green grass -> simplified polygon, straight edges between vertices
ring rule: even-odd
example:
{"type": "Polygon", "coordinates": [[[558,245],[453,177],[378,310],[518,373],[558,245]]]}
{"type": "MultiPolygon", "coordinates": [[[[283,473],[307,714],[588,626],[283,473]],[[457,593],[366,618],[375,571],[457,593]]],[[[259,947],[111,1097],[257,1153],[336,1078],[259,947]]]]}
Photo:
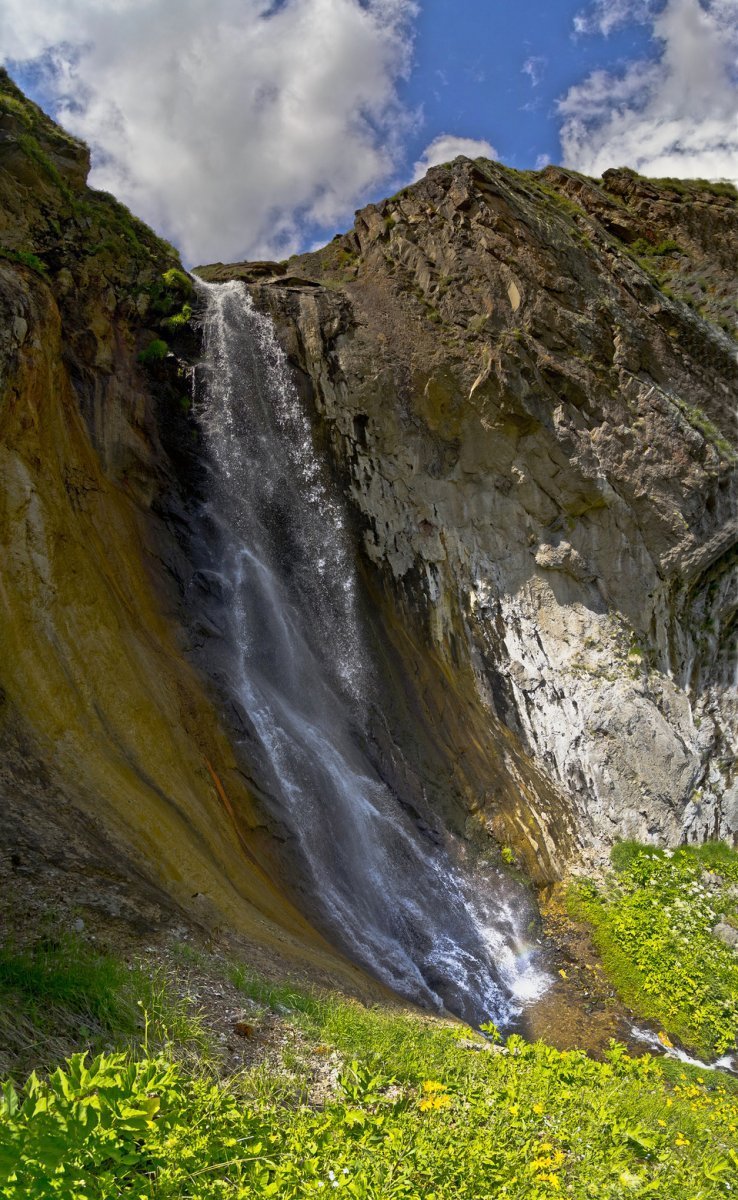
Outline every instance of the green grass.
{"type": "Polygon", "coordinates": [[[658,186],[663,187],[683,195],[692,195],[702,193],[706,193],[738,200],[738,192],[733,184],[727,181],[712,181],[701,179],[680,179],[668,177],[660,178],[649,178],[649,182],[658,186]]]}
{"type": "Polygon", "coordinates": [[[30,251],[17,250],[0,247],[0,258],[8,261],[26,266],[42,276],[46,276],[48,272],[46,265],[36,254],[30,251]]]}
{"type": "Polygon", "coordinates": [[[643,1016],[659,1021],[665,1030],[704,1056],[734,1050],[738,1033],[738,955],[711,933],[721,918],[735,921],[738,911],[738,871],[738,854],[721,843],[663,851],[627,842],[616,846],[613,852],[614,873],[600,886],[589,881],[572,884],[568,896],[569,913],[590,923],[606,969],[625,1002],[643,1016]]]}
{"type": "Polygon", "coordinates": [[[60,173],[48,154],[44,151],[37,138],[33,133],[27,132],[20,135],[18,139],[18,144],[26,155],[30,159],[39,167],[47,178],[68,202],[73,203],[73,195],[71,189],[60,173]]]}
{"type": "Polygon", "coordinates": [[[319,997],[300,990],[288,984],[273,984],[263,978],[243,964],[235,963],[228,969],[228,977],[231,983],[245,996],[266,1007],[294,1015],[298,1013],[317,1017],[322,1010],[322,1003],[319,997]]]}
{"type": "MultiPolygon", "coordinates": [[[[701,1077],[648,1056],[635,1060],[614,1043],[602,1062],[513,1037],[497,1049],[464,1027],[381,1007],[368,1008],[337,995],[268,983],[242,963],[221,964],[220,970],[246,996],[281,1019],[282,1035],[256,1067],[223,1081],[212,1072],[206,1059],[178,1056],[177,1038],[156,1042],[151,1019],[127,1050],[119,1047],[139,1005],[142,974],[78,941],[2,953],[2,986],[25,1011],[68,1009],[105,1024],[114,1046],[93,1057],[74,1055],[48,1076],[32,1076],[22,1088],[6,1083],[0,1090],[0,1197],[16,1200],[101,1200],[124,1195],[144,1200],[238,1200],[260,1196],[294,1200],[340,1192],[357,1200],[538,1200],[561,1195],[586,1200],[615,1200],[640,1194],[678,1200],[708,1200],[722,1196],[737,1167],[738,1094],[719,1075],[701,1077]]],[[[182,965],[217,971],[217,960],[183,946],[182,965]]],[[[640,852],[619,849],[622,869],[639,869],[640,852]]],[[[174,1004],[165,986],[153,995],[159,1013],[174,1004]]]]}
{"type": "Polygon", "coordinates": [[[70,934],[57,938],[44,939],[32,947],[16,950],[8,946],[0,948],[0,997],[15,994],[35,1020],[42,1020],[51,1009],[63,1007],[83,1020],[95,1021],[109,1029],[132,1032],[136,1024],[135,999],[129,986],[125,966],[115,959],[92,951],[70,934]]]}
{"type": "Polygon", "coordinates": [[[639,238],[626,248],[628,253],[636,257],[662,257],[674,254],[683,254],[684,252],[678,243],[671,239],[667,239],[656,243],[651,242],[643,238],[639,238]]]}
{"type": "Polygon", "coordinates": [[[168,345],[163,339],[155,338],[138,354],[138,362],[146,367],[154,365],[164,359],[169,351],[168,345]]]}
{"type": "Polygon", "coordinates": [[[0,946],[0,1042],[4,1059],[18,1072],[37,1065],[51,1066],[70,1045],[95,1052],[112,1042],[118,1046],[136,1046],[145,1035],[155,1044],[177,1043],[184,1052],[208,1056],[212,1050],[198,1015],[186,1001],[175,997],[161,972],[144,970],[94,948],[71,933],[43,937],[29,947],[17,948],[12,945],[0,946]]]}
{"type": "MultiPolygon", "coordinates": [[[[453,1027],[335,1001],[321,1031],[357,1048],[354,1057],[338,1059],[331,1089],[317,1097],[284,1084],[294,1070],[294,1055],[283,1054],[282,1068],[257,1069],[223,1083],[205,1073],[189,1071],[162,1054],[103,1055],[88,1064],[76,1057],[48,1080],[33,1079],[21,1091],[5,1088],[4,1118],[0,1126],[0,1196],[99,1200],[120,1194],[164,1200],[266,1197],[293,1200],[339,1192],[361,1200],[482,1200],[493,1197],[538,1200],[559,1195],[610,1200],[640,1193],[678,1200],[708,1200],[722,1195],[738,1164],[735,1146],[738,1099],[718,1082],[711,1088],[685,1080],[670,1087],[655,1059],[633,1060],[616,1045],[603,1062],[510,1038],[502,1053],[468,1046],[453,1027]]],[[[330,1045],[311,1047],[316,1064],[325,1063],[330,1045]]]]}

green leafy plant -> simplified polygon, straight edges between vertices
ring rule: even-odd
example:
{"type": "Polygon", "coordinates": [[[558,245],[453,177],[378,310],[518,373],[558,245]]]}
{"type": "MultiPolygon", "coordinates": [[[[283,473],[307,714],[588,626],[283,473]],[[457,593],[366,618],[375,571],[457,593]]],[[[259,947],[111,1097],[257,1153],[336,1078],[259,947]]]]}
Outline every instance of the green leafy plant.
{"type": "Polygon", "coordinates": [[[0,1100],[0,1180],[0,1197],[53,1197],[76,1200],[87,1194],[93,1179],[94,1195],[117,1194],[134,1175],[154,1170],[163,1160],[146,1147],[146,1138],[159,1120],[159,1133],[171,1121],[171,1102],[177,1094],[178,1073],[174,1064],[151,1058],[134,1063],[121,1054],[100,1054],[87,1066],[85,1054],[75,1054],[44,1081],[33,1073],[19,1095],[11,1083],[5,1083],[0,1100]]]}
{"type": "Polygon", "coordinates": [[[185,303],[180,311],[166,318],[162,321],[162,325],[167,329],[173,332],[180,330],[187,326],[192,319],[193,311],[190,303],[185,303]]]}

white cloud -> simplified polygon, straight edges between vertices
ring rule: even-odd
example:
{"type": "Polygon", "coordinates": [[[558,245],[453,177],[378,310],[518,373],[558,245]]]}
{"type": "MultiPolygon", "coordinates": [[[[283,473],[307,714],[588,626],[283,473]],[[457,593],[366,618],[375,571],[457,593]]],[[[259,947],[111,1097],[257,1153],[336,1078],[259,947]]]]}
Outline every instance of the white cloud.
{"type": "Polygon", "coordinates": [[[114,192],[140,215],[176,242],[190,261],[286,253],[298,247],[303,224],[331,225],[346,219],[368,190],[386,180],[396,168],[400,141],[411,119],[398,100],[396,86],[409,66],[415,0],[176,0],[3,0],[3,60],[13,66],[33,64],[41,70],[63,125],[93,147],[92,185],[114,192]]]}
{"type": "Polygon", "coordinates": [[[499,156],[494,148],[487,140],[459,137],[448,134],[440,134],[430,143],[424,149],[418,161],[414,164],[412,182],[422,179],[430,167],[448,162],[461,155],[471,158],[481,157],[495,159],[499,156]]]}
{"type": "Polygon", "coordinates": [[[577,34],[599,33],[607,36],[617,28],[628,22],[645,22],[654,11],[656,0],[595,0],[590,8],[579,13],[574,18],[574,29],[577,34]]]}
{"type": "Polygon", "coordinates": [[[532,87],[537,88],[542,80],[545,69],[547,65],[547,59],[542,56],[530,56],[524,63],[522,69],[522,73],[528,75],[532,87]]]}
{"type": "Polygon", "coordinates": [[[633,61],[618,75],[595,71],[584,82],[571,88],[559,106],[563,119],[561,138],[565,164],[597,176],[610,166],[628,165],[647,175],[738,180],[738,0],[669,0],[658,12],[652,14],[653,33],[660,46],[657,59],[633,61]]]}

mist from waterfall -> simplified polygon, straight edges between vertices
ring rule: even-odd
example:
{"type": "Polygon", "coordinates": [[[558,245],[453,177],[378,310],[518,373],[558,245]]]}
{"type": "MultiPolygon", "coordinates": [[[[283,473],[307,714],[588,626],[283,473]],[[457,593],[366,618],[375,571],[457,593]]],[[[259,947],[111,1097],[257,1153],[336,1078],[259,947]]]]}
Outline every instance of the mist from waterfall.
{"type": "Polygon", "coordinates": [[[269,317],[257,311],[243,283],[207,284],[196,282],[204,301],[204,359],[197,379],[196,412],[206,439],[212,477],[208,519],[218,534],[218,572],[226,603],[234,698],[249,736],[249,751],[274,818],[288,831],[302,894],[309,897],[313,922],[351,958],[404,997],[439,1011],[445,1008],[475,1023],[490,1019],[504,1025],[547,985],[524,935],[531,912],[526,896],[494,867],[468,878],[452,843],[444,849],[414,824],[400,801],[379,778],[367,751],[365,725],[375,686],[371,663],[362,637],[351,543],[342,503],[315,453],[312,434],[269,317]]]}

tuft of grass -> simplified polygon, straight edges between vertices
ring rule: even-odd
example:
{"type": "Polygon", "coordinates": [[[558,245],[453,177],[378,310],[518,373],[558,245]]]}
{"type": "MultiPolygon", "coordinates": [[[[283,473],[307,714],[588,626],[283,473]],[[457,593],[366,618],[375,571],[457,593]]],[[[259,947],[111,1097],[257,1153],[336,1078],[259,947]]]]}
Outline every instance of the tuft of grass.
{"type": "Polygon", "coordinates": [[[46,265],[35,253],[28,251],[11,249],[0,247],[0,258],[26,266],[42,276],[48,275],[48,269],[46,265]]]}
{"type": "MultiPolygon", "coordinates": [[[[726,460],[735,462],[738,456],[735,449],[714,424],[703,410],[696,406],[687,403],[680,398],[673,396],[672,401],[692,427],[696,429],[726,460]]],[[[689,307],[697,308],[693,301],[689,307]]]]}
{"type": "Polygon", "coordinates": [[[139,363],[147,367],[152,366],[164,359],[169,351],[168,345],[163,339],[155,338],[137,356],[139,363]]]}
{"type": "Polygon", "coordinates": [[[228,971],[228,977],[231,983],[245,996],[264,1006],[284,1015],[298,1013],[316,1018],[322,1010],[322,1004],[319,997],[295,988],[288,984],[274,984],[267,981],[244,965],[239,963],[231,966],[228,971]]]}
{"type": "Polygon", "coordinates": [[[680,179],[669,177],[662,178],[649,178],[649,182],[660,187],[666,188],[679,194],[688,196],[703,193],[726,197],[738,201],[738,191],[733,184],[727,181],[713,181],[702,179],[680,179]]]}
{"type": "Polygon", "coordinates": [[[13,994],[33,1021],[43,1024],[49,1013],[63,1008],[83,1022],[94,1023],[109,1030],[132,1033],[136,1026],[136,1007],[124,965],[114,958],[94,952],[69,933],[55,938],[44,938],[31,947],[16,950],[11,946],[0,947],[0,997],[5,999],[13,994]]]}
{"type": "Polygon", "coordinates": [[[148,1038],[154,1045],[177,1044],[183,1052],[208,1058],[213,1050],[199,1015],[186,998],[176,996],[161,971],[150,972],[97,949],[71,933],[51,934],[22,949],[9,944],[0,947],[0,1040],[5,1066],[21,1069],[36,1065],[50,1065],[71,1045],[95,1052],[112,1041],[119,1045],[134,1046],[148,1038]]]}
{"type": "Polygon", "coordinates": [[[160,324],[173,333],[184,328],[190,323],[193,313],[192,307],[189,303],[185,303],[180,311],[168,317],[164,318],[160,324]]]}
{"type": "Polygon", "coordinates": [[[651,242],[644,238],[639,238],[625,249],[634,257],[662,257],[674,254],[684,254],[683,248],[677,242],[671,239],[666,239],[659,242],[651,242]]]}

